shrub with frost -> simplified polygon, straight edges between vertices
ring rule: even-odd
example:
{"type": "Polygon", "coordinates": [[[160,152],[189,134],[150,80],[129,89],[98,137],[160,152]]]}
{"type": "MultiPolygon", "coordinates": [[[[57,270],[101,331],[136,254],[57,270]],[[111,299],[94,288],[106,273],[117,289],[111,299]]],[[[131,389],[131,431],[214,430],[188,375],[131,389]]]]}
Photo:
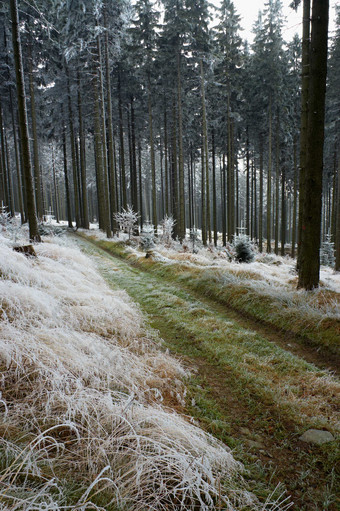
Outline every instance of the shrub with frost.
{"type": "Polygon", "coordinates": [[[233,246],[235,253],[235,257],[238,262],[243,262],[248,263],[252,262],[255,256],[254,249],[252,242],[248,235],[242,233],[234,236],[233,242],[233,246]]]}
{"type": "Polygon", "coordinates": [[[332,236],[329,232],[326,236],[326,240],[322,242],[320,250],[320,264],[327,266],[333,267],[335,263],[334,246],[334,242],[332,242],[332,236]]]}
{"type": "Polygon", "coordinates": [[[198,233],[197,229],[193,227],[193,228],[190,229],[190,233],[189,236],[192,243],[192,251],[193,253],[197,253],[198,251],[196,247],[196,245],[198,238],[198,233]]]}
{"type": "Polygon", "coordinates": [[[136,226],[139,217],[138,213],[134,212],[131,206],[128,206],[126,210],[123,208],[121,212],[115,214],[114,217],[121,231],[127,232],[129,236],[129,241],[131,238],[131,236],[136,226]]]}
{"type": "Polygon", "coordinates": [[[155,246],[154,237],[155,237],[154,226],[149,222],[145,222],[147,223],[144,223],[142,232],[140,238],[140,246],[142,250],[148,253],[155,246]]]}
{"type": "Polygon", "coordinates": [[[172,216],[168,216],[166,215],[161,223],[162,229],[162,237],[161,239],[165,246],[170,246],[172,242],[173,231],[175,223],[175,221],[172,216]]]}

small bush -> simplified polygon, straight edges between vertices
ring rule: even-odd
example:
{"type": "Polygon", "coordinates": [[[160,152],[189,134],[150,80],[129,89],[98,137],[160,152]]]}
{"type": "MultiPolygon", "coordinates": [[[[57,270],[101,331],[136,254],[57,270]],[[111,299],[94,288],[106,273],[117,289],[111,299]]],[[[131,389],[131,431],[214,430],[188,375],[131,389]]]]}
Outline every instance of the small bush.
{"type": "Polygon", "coordinates": [[[145,223],[143,227],[143,230],[140,237],[140,246],[144,251],[148,253],[154,246],[155,245],[154,240],[154,227],[153,225],[149,223],[145,223]]]}
{"type": "Polygon", "coordinates": [[[131,238],[131,236],[136,226],[139,216],[138,214],[134,212],[130,205],[128,206],[126,210],[124,209],[119,213],[115,213],[114,217],[119,226],[120,230],[124,232],[127,232],[129,236],[129,241],[131,238]]]}
{"type": "Polygon", "coordinates": [[[248,263],[252,262],[255,256],[253,244],[248,236],[244,234],[240,234],[235,236],[233,241],[233,245],[235,252],[235,259],[239,262],[243,262],[248,263]]]}
{"type": "Polygon", "coordinates": [[[161,240],[165,245],[166,246],[170,246],[172,242],[173,230],[175,223],[176,223],[172,216],[168,217],[166,215],[161,223],[163,232],[161,240]]]}
{"type": "Polygon", "coordinates": [[[327,234],[326,236],[326,240],[321,244],[320,253],[320,264],[323,265],[333,267],[335,263],[334,248],[334,244],[331,240],[332,236],[331,234],[327,234]]]}

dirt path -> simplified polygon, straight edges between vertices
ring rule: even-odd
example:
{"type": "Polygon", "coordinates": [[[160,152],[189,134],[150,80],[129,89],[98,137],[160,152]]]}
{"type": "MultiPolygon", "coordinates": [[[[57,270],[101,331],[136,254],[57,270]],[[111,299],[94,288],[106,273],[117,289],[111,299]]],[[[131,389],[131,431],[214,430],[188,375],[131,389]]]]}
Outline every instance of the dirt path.
{"type": "MultiPolygon", "coordinates": [[[[247,478],[250,489],[261,496],[261,488],[282,482],[295,502],[293,509],[315,511],[338,509],[339,502],[336,498],[336,475],[332,469],[335,462],[325,448],[313,447],[298,440],[300,420],[295,421],[293,412],[286,406],[278,406],[268,386],[268,393],[259,391],[259,386],[251,378],[250,373],[237,368],[243,364],[235,362],[235,350],[239,350],[244,339],[248,339],[247,352],[252,345],[266,357],[273,351],[275,357],[287,355],[276,344],[285,346],[287,339],[280,343],[276,333],[245,319],[241,321],[235,314],[207,299],[202,299],[178,286],[170,285],[159,278],[135,268],[127,262],[111,256],[91,243],[78,239],[78,243],[87,254],[95,258],[99,271],[113,288],[125,289],[147,316],[150,326],[158,330],[167,347],[188,366],[194,375],[189,383],[188,413],[196,418],[204,428],[235,449],[234,454],[246,465],[248,472],[247,478]],[[221,330],[225,335],[221,342],[221,330]]],[[[298,356],[288,354],[287,363],[291,360],[296,364],[301,346],[294,346],[292,338],[289,348],[298,356]]],[[[311,371],[306,361],[301,364],[306,366],[306,371],[311,371]]],[[[314,357],[310,356],[310,362],[315,362],[314,357]]]]}

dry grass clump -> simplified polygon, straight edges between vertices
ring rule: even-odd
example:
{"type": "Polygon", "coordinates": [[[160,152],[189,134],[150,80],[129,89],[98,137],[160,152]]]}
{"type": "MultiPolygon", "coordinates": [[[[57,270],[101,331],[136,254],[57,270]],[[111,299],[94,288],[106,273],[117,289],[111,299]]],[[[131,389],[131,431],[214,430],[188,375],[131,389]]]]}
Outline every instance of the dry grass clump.
{"type": "Polygon", "coordinates": [[[139,311],[123,292],[110,290],[95,270],[90,260],[61,240],[56,243],[45,243],[35,247],[38,257],[32,260],[12,251],[9,243],[5,239],[0,245],[0,297],[1,301],[0,346],[0,402],[2,438],[0,444],[0,510],[119,509],[127,506],[130,510],[213,509],[218,500],[231,509],[262,508],[250,494],[244,491],[238,474],[241,468],[226,447],[177,414],[162,407],[163,396],[169,395],[179,405],[183,402],[185,391],[181,378],[185,373],[178,362],[160,350],[156,343],[147,337],[139,311]],[[219,480],[228,482],[220,487],[219,480]]]}

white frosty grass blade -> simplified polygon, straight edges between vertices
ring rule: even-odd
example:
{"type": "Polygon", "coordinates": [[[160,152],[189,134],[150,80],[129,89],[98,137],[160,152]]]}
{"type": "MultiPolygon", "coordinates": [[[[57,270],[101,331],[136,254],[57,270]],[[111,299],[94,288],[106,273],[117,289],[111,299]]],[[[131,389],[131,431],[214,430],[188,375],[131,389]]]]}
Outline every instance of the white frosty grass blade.
{"type": "Polygon", "coordinates": [[[256,499],[242,489],[243,484],[239,474],[242,468],[226,447],[174,412],[167,411],[162,404],[171,388],[171,400],[177,398],[180,406],[186,391],[181,379],[186,372],[175,359],[164,353],[147,336],[140,312],[124,292],[112,292],[96,271],[91,261],[62,239],[36,246],[37,258],[28,259],[12,250],[9,242],[0,243],[0,318],[1,411],[6,412],[0,420],[0,431],[3,437],[0,444],[0,509],[26,510],[103,509],[91,501],[100,493],[108,493],[107,501],[118,506],[128,506],[130,510],[214,509],[218,499],[231,509],[241,509],[246,505],[252,509],[260,509],[256,499]],[[66,492],[70,480],[83,490],[75,505],[66,492]],[[217,488],[220,480],[229,482],[221,490],[217,488]]]}

